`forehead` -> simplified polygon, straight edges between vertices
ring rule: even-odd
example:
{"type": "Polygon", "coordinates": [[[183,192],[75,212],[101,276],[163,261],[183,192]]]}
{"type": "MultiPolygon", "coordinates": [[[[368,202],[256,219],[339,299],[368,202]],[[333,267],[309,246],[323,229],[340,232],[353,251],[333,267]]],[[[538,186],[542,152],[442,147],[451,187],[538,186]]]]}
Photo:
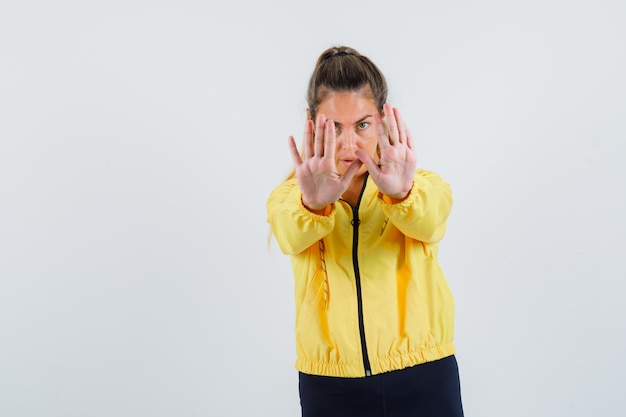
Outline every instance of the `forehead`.
{"type": "Polygon", "coordinates": [[[340,123],[345,123],[354,122],[362,119],[367,116],[377,113],[377,108],[371,95],[361,89],[357,91],[329,91],[319,105],[317,111],[318,114],[323,114],[328,118],[340,123]]]}

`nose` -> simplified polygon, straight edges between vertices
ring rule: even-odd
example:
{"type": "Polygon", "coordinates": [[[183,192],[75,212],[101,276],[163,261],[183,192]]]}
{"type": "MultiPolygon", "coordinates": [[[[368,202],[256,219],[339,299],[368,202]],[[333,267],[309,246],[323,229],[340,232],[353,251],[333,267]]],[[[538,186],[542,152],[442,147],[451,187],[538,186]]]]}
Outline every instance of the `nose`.
{"type": "Polygon", "coordinates": [[[343,149],[350,150],[354,150],[357,148],[356,143],[356,137],[355,133],[348,129],[342,132],[341,139],[341,148],[343,149]]]}

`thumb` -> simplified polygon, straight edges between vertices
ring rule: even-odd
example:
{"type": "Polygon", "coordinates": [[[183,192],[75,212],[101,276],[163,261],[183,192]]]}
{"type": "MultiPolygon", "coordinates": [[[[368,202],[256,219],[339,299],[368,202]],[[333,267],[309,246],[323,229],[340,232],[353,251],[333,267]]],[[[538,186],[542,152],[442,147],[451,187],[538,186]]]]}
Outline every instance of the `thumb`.
{"type": "Polygon", "coordinates": [[[341,179],[342,187],[343,185],[346,189],[354,176],[363,164],[360,160],[357,159],[352,162],[346,171],[343,175],[341,179]]]}
{"type": "Polygon", "coordinates": [[[374,173],[380,170],[380,168],[378,165],[369,154],[361,149],[359,149],[355,151],[357,158],[365,165],[370,173],[370,174],[374,172],[374,173]]]}

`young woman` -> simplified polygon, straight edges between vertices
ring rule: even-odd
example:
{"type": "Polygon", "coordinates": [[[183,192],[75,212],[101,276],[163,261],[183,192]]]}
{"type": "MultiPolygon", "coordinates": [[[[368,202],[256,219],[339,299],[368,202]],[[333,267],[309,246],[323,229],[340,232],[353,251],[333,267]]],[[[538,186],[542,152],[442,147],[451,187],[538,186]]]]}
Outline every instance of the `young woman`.
{"type": "Polygon", "coordinates": [[[281,250],[290,256],[295,279],[297,368],[303,417],[392,416],[458,417],[463,415],[453,336],[454,307],[452,295],[437,260],[438,243],[443,237],[452,203],[450,186],[436,174],[416,168],[416,155],[412,137],[399,111],[386,102],[387,86],[382,73],[368,58],[347,46],[324,50],[317,62],[308,87],[308,119],[305,124],[303,146],[300,154],[293,137],[289,137],[289,146],[295,167],[294,175],[274,189],[267,201],[268,222],[281,250]]]}

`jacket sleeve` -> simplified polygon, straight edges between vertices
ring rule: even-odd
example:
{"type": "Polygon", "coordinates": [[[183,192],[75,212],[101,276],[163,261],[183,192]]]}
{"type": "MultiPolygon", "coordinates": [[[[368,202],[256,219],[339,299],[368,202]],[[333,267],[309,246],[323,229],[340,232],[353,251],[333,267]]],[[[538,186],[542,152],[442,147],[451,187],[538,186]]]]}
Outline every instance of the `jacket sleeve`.
{"type": "Polygon", "coordinates": [[[331,232],[335,223],[335,208],[334,204],[329,207],[324,215],[319,215],[311,212],[302,204],[301,192],[296,179],[294,178],[286,181],[273,190],[266,202],[267,220],[282,252],[289,255],[298,254],[331,232]]]}
{"type": "Polygon", "coordinates": [[[440,241],[444,236],[448,217],[452,206],[452,196],[450,186],[441,177],[434,173],[420,169],[416,171],[412,188],[407,198],[395,204],[386,196],[379,194],[384,213],[397,228],[405,235],[422,242],[433,243],[440,241]]]}

